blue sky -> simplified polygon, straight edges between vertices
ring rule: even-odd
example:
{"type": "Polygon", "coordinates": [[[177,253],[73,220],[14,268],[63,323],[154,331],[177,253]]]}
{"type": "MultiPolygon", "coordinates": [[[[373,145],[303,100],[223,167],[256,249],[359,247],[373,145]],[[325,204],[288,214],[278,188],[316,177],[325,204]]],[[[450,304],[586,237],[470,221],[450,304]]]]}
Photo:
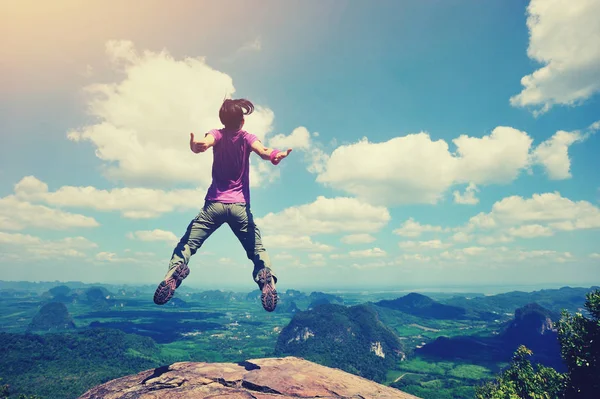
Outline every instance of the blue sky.
{"type": "MultiPolygon", "coordinates": [[[[252,208],[283,288],[389,288],[447,286],[588,285],[600,283],[600,181],[596,156],[600,147],[600,28],[593,17],[600,9],[600,1],[584,0],[580,8],[565,12],[570,2],[380,1],[375,4],[348,1],[294,2],[263,1],[258,5],[240,1],[225,9],[216,2],[178,2],[176,8],[165,9],[159,2],[112,4],[60,0],[59,8],[25,2],[9,6],[1,24],[0,112],[0,279],[155,284],[161,280],[175,242],[201,207],[210,179],[211,154],[193,155],[187,144],[191,130],[198,135],[219,126],[217,110],[224,95],[249,98],[258,108],[247,120],[246,128],[271,146],[295,148],[291,156],[277,167],[252,156],[252,208]]],[[[252,289],[251,265],[233,234],[225,227],[215,233],[192,259],[189,286],[252,289]]]]}

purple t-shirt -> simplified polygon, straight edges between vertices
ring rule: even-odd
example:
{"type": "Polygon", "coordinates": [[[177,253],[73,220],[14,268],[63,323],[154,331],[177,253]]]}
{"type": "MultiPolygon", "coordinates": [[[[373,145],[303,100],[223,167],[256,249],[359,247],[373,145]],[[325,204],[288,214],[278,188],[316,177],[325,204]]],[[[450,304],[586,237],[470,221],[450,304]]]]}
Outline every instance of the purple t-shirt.
{"type": "Polygon", "coordinates": [[[226,203],[243,203],[250,204],[249,173],[249,159],[251,151],[251,144],[258,139],[256,136],[243,130],[224,129],[213,129],[206,134],[211,134],[215,139],[213,150],[212,183],[208,190],[205,200],[226,203]]]}

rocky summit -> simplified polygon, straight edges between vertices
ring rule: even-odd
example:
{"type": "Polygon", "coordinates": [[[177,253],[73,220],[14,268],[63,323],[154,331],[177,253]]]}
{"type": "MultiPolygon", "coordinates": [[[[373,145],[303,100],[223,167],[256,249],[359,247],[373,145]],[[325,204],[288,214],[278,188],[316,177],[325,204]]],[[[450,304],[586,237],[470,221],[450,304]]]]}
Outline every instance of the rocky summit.
{"type": "Polygon", "coordinates": [[[94,388],[82,395],[80,399],[159,399],[242,398],[266,399],[283,398],[360,398],[364,399],[377,398],[419,399],[414,396],[337,369],[327,367],[296,357],[249,359],[240,363],[217,363],[181,362],[110,381],[94,388]]]}

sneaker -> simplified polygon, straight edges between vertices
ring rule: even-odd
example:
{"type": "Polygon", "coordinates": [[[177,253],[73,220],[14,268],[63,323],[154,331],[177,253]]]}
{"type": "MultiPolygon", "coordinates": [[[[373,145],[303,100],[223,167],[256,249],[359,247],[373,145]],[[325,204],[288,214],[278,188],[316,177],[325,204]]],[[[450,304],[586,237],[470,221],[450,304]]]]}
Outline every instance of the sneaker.
{"type": "Polygon", "coordinates": [[[154,303],[158,305],[162,305],[168,302],[173,296],[176,288],[178,288],[183,280],[189,275],[190,270],[185,263],[179,263],[170,268],[163,281],[158,286],[154,295],[154,303]]]}
{"type": "Polygon", "coordinates": [[[275,280],[272,275],[271,270],[267,268],[264,268],[259,271],[257,275],[259,288],[262,292],[261,297],[262,306],[266,311],[271,312],[275,310],[278,301],[278,297],[275,286],[275,280]]]}

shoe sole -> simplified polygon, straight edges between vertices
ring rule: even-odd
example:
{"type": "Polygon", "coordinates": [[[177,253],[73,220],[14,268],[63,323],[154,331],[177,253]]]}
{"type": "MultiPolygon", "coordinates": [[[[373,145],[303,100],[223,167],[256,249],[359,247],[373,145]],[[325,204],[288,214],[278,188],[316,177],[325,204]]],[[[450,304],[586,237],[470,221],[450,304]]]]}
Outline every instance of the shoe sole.
{"type": "Polygon", "coordinates": [[[275,288],[272,284],[273,279],[272,275],[270,271],[266,269],[262,269],[258,274],[259,283],[262,287],[261,302],[264,309],[269,312],[273,312],[275,309],[278,301],[278,297],[277,292],[275,288]]]}
{"type": "Polygon", "coordinates": [[[188,276],[190,271],[187,265],[181,264],[177,266],[171,276],[162,281],[158,286],[155,292],[154,297],[154,303],[158,305],[163,305],[167,303],[173,296],[176,288],[178,288],[183,280],[188,276]]]}

